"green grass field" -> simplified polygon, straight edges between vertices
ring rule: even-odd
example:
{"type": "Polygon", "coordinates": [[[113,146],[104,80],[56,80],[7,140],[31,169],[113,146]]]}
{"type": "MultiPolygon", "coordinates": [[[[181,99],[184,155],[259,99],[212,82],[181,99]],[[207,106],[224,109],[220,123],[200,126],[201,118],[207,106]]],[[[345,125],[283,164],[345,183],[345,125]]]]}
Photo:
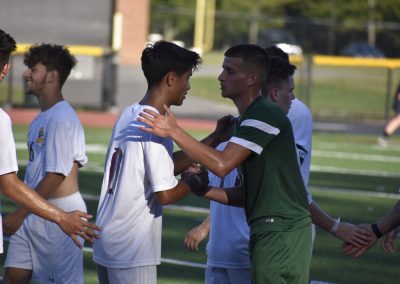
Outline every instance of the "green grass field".
{"type": "MultiPolygon", "coordinates": [[[[333,134],[316,132],[313,137],[313,152],[310,185],[314,198],[322,208],[334,217],[340,216],[342,220],[355,223],[373,222],[396,202],[398,189],[400,185],[400,138],[394,137],[390,146],[386,148],[376,147],[376,137],[365,135],[333,134]]],[[[398,273],[399,253],[388,255],[384,254],[379,244],[358,260],[343,256],[339,250],[341,241],[318,229],[315,242],[311,270],[311,278],[336,283],[398,283],[398,273]]],[[[206,264],[205,244],[202,245],[198,252],[187,252],[183,246],[183,240],[188,230],[201,222],[205,214],[165,208],[164,213],[162,259],[175,260],[200,264],[206,264]]],[[[111,129],[86,129],[87,153],[89,157],[89,162],[80,175],[80,187],[83,194],[99,195],[102,178],[102,168],[111,129]]],[[[204,283],[204,269],[163,262],[158,269],[158,283],[204,283]]],[[[27,156],[25,145],[26,127],[14,126],[15,139],[17,143],[19,162],[22,176],[27,156]]],[[[90,251],[85,253],[85,283],[97,283],[97,278],[90,251]]],[[[192,196],[188,196],[177,204],[207,208],[208,201],[192,196]]],[[[14,203],[3,199],[3,212],[8,212],[14,208],[14,203]]],[[[88,211],[95,214],[97,208],[97,201],[87,201],[88,211]]],[[[206,132],[190,132],[198,138],[205,137],[206,132]]]]}

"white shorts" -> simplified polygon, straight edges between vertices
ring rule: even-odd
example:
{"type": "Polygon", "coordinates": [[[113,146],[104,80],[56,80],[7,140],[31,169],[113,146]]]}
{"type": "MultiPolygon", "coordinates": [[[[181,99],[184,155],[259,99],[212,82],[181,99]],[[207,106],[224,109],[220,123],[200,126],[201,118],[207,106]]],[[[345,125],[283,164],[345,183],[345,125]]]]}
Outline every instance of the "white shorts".
{"type": "MultiPolygon", "coordinates": [[[[23,224],[11,238],[4,267],[18,268],[32,270],[32,280],[39,283],[58,283],[75,284],[84,283],[83,266],[83,253],[67,235],[54,223],[46,220],[31,213],[25,220],[23,224]]],[[[86,212],[86,206],[80,193],[78,192],[68,196],[55,199],[48,199],[51,203],[65,211],[69,211],[80,210],[86,212]]],[[[84,239],[80,238],[82,245],[84,239]]]]}
{"type": "Polygon", "coordinates": [[[144,266],[128,268],[110,268],[97,264],[97,269],[99,284],[135,284],[157,284],[157,265],[144,266]]]}

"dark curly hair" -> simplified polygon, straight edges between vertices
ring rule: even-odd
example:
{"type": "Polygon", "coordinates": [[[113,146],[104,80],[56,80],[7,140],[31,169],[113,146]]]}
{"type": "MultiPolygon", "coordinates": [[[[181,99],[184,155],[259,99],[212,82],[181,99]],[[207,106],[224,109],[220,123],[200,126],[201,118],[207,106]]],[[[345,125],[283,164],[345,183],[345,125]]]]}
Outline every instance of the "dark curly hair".
{"type": "Polygon", "coordinates": [[[141,60],[143,72],[147,80],[149,89],[159,84],[168,72],[174,72],[179,76],[188,71],[189,70],[195,71],[201,62],[199,54],[181,47],[173,43],[165,41],[159,41],[153,44],[148,44],[142,53],[141,60]]]}
{"type": "Polygon", "coordinates": [[[4,66],[9,60],[9,58],[12,52],[16,51],[16,43],[14,39],[11,36],[0,29],[0,68],[1,70],[4,66]]]}
{"type": "Polygon", "coordinates": [[[30,47],[29,51],[24,54],[24,64],[30,68],[39,63],[44,65],[48,71],[52,71],[56,70],[59,75],[59,80],[60,88],[62,87],[69,75],[72,69],[76,64],[77,62],[75,58],[69,51],[65,46],[54,44],[49,44],[43,43],[39,45],[34,45],[30,47]]]}

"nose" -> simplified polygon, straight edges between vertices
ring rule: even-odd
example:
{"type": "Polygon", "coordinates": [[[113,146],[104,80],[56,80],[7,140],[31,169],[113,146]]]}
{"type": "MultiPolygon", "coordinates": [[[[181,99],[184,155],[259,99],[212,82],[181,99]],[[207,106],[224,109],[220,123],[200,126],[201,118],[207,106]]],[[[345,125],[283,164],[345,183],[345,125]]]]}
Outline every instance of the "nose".
{"type": "Polygon", "coordinates": [[[218,80],[221,81],[223,81],[223,73],[222,71],[218,77],[218,80]]]}
{"type": "Polygon", "coordinates": [[[23,77],[27,77],[30,76],[31,72],[31,69],[29,68],[23,73],[23,77]]]}

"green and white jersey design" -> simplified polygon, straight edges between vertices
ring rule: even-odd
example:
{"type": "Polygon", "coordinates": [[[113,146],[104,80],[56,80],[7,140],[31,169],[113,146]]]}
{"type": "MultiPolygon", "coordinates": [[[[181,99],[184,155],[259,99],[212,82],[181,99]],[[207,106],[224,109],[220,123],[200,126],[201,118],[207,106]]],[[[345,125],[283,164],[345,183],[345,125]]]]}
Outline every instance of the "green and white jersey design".
{"type": "Polygon", "coordinates": [[[272,102],[260,97],[247,109],[241,117],[230,141],[249,149],[253,152],[241,165],[241,170],[244,177],[245,201],[245,207],[247,218],[252,234],[261,231],[290,231],[302,227],[311,222],[306,193],[299,166],[291,123],[283,111],[272,102]]]}

